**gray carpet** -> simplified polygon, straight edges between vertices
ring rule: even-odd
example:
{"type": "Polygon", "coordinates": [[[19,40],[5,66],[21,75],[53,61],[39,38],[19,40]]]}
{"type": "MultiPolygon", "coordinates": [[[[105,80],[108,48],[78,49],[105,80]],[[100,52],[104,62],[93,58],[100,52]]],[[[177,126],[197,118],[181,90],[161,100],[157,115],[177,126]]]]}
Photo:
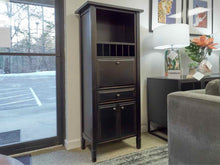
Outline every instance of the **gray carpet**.
{"type": "Polygon", "coordinates": [[[168,165],[168,148],[166,144],[165,146],[148,149],[133,153],[123,156],[122,156],[108,160],[101,162],[95,164],[98,165],[168,165]]]}
{"type": "Polygon", "coordinates": [[[31,155],[25,155],[23,156],[13,157],[23,163],[25,165],[31,165],[31,155]]]}

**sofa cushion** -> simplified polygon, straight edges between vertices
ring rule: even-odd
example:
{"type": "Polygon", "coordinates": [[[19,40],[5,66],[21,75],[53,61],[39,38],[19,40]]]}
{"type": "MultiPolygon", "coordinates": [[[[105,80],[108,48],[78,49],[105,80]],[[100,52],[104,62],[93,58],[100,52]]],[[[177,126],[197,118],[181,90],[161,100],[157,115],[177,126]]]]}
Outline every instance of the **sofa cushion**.
{"type": "Polygon", "coordinates": [[[208,83],[205,90],[206,92],[206,94],[211,95],[213,95],[220,96],[220,79],[215,79],[217,80],[213,80],[208,83]]]}

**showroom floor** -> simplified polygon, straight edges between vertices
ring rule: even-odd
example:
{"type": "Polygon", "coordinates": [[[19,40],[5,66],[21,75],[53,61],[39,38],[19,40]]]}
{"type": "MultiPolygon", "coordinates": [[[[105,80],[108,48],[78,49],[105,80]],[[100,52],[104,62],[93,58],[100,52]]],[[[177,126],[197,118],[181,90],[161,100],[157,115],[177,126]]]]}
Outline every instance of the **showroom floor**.
{"type": "MultiPolygon", "coordinates": [[[[92,164],[90,155],[90,151],[88,148],[85,150],[78,149],[67,151],[62,147],[56,147],[52,149],[48,149],[34,152],[31,153],[32,157],[32,165],[52,165],[50,164],[57,165],[88,165],[92,164]]],[[[135,138],[131,138],[126,140],[118,142],[114,142],[100,145],[97,150],[97,160],[98,162],[116,157],[138,151],[135,144],[136,140],[135,138]]],[[[168,143],[158,138],[147,133],[143,133],[145,134],[142,134],[142,146],[141,150],[165,145],[168,143]]]]}

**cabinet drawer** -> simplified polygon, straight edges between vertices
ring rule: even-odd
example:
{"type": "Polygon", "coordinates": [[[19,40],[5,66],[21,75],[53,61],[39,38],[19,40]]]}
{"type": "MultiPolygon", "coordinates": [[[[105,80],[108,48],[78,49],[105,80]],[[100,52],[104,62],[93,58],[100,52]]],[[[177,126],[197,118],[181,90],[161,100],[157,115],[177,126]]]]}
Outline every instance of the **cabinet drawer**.
{"type": "Polygon", "coordinates": [[[98,93],[98,97],[99,103],[113,101],[115,101],[129,99],[135,98],[136,96],[135,88],[128,88],[124,89],[120,89],[112,90],[107,90],[99,91],[98,93]]]}
{"type": "Polygon", "coordinates": [[[106,87],[119,86],[134,85],[136,80],[135,71],[136,73],[135,58],[129,58],[127,59],[98,59],[97,72],[97,86],[100,88],[106,87]]]}

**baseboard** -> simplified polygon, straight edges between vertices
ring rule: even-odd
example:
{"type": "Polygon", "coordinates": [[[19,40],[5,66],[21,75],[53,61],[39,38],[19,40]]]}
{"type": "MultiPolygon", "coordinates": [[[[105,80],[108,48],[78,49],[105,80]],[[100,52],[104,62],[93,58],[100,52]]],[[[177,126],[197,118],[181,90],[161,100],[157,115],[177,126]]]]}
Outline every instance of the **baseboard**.
{"type": "MultiPolygon", "coordinates": [[[[80,148],[81,144],[81,140],[79,139],[72,140],[68,141],[66,138],[65,141],[64,145],[66,149],[66,150],[77,149],[75,148],[80,148]]],[[[141,127],[141,133],[147,132],[147,125],[146,124],[142,124],[141,127]]]]}
{"type": "Polygon", "coordinates": [[[147,124],[142,124],[141,127],[141,133],[143,133],[147,132],[147,124]]]}
{"type": "Polygon", "coordinates": [[[66,138],[65,140],[65,144],[64,145],[67,151],[68,150],[75,149],[80,147],[81,143],[80,139],[70,140],[69,142],[66,138]]]}

